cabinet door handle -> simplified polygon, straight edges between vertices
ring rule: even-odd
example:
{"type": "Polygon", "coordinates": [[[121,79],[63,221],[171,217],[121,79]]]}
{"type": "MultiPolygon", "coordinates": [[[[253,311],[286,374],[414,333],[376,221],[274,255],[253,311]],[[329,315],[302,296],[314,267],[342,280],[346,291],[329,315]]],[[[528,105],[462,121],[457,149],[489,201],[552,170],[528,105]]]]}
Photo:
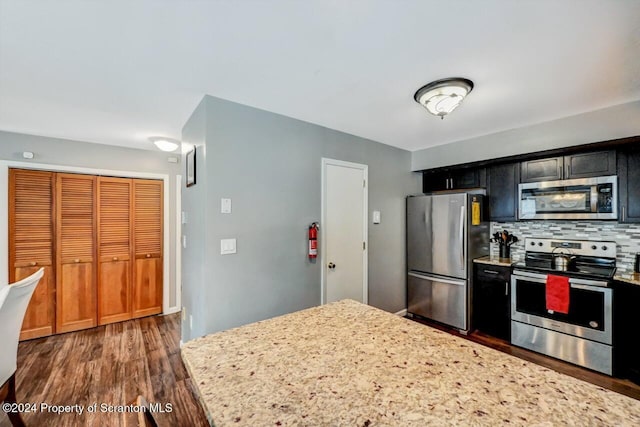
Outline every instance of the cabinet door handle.
{"type": "Polygon", "coordinates": [[[499,274],[499,272],[490,270],[483,270],[483,272],[488,274],[497,275],[499,274]]]}
{"type": "Polygon", "coordinates": [[[150,258],[151,256],[151,254],[146,254],[146,258],[150,258]]]}
{"type": "Polygon", "coordinates": [[[508,295],[509,282],[507,281],[505,281],[505,296],[509,296],[508,295]]]}
{"type": "Polygon", "coordinates": [[[118,257],[113,257],[112,260],[114,261],[118,261],[118,257]]]}
{"type": "Polygon", "coordinates": [[[37,262],[36,261],[32,261],[31,263],[30,261],[30,266],[36,266],[37,264],[37,262]]]}
{"type": "Polygon", "coordinates": [[[76,263],[78,263],[82,260],[78,259],[74,259],[75,264],[76,263]]]}

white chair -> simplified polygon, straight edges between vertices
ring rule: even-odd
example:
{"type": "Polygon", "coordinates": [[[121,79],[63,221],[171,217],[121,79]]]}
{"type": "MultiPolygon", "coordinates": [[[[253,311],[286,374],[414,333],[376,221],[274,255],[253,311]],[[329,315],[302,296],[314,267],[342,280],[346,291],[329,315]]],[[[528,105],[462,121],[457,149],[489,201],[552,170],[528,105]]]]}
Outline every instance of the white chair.
{"type": "MultiPolygon", "coordinates": [[[[0,396],[2,402],[16,403],[15,386],[15,375],[17,368],[17,351],[20,332],[28,304],[35,289],[44,272],[44,268],[40,268],[37,272],[28,277],[13,284],[0,286],[0,385],[1,383],[0,396]]],[[[9,412],[8,414],[13,426],[25,426],[18,412],[9,412]]]]}

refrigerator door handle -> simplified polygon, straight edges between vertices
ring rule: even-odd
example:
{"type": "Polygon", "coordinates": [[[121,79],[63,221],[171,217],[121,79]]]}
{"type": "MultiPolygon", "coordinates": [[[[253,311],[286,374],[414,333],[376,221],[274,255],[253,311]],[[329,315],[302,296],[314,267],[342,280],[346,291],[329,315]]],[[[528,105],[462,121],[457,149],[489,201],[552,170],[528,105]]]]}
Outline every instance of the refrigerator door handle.
{"type": "Polygon", "coordinates": [[[465,286],[466,282],[465,280],[455,280],[442,278],[442,277],[427,275],[420,274],[412,272],[409,272],[408,275],[417,278],[422,279],[448,284],[460,286],[465,286]]]}
{"type": "Polygon", "coordinates": [[[464,270],[464,232],[465,216],[466,206],[462,205],[460,211],[460,223],[459,228],[460,250],[460,264],[461,270],[464,270]]]}

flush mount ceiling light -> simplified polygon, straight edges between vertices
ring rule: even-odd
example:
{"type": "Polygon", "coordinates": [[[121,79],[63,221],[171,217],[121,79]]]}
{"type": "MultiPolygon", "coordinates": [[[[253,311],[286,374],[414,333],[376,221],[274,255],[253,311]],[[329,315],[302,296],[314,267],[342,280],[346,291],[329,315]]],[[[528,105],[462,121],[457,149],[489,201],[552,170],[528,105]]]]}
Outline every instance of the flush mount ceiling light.
{"type": "Polygon", "coordinates": [[[470,93],[474,86],[473,81],[462,78],[447,78],[432,82],[424,86],[417,91],[414,96],[415,101],[419,103],[424,107],[432,114],[442,118],[457,108],[468,93],[470,93]]]}
{"type": "Polygon", "coordinates": [[[154,143],[155,146],[161,150],[167,152],[172,152],[176,150],[179,146],[180,142],[174,139],[165,137],[150,137],[149,140],[154,143]]]}

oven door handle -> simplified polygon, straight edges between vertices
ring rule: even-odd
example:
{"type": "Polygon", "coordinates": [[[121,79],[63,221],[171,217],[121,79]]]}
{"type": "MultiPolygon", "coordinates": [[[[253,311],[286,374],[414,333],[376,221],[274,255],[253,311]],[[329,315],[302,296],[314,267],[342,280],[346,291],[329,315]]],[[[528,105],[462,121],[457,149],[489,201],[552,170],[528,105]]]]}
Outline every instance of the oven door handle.
{"type": "MultiPolygon", "coordinates": [[[[570,278],[569,281],[571,287],[575,288],[591,290],[599,290],[596,288],[608,288],[608,283],[604,281],[589,280],[583,279],[574,278],[570,278]]],[[[546,283],[546,275],[521,271],[516,271],[518,272],[514,272],[513,277],[517,279],[535,281],[539,283],[546,283]]]]}

